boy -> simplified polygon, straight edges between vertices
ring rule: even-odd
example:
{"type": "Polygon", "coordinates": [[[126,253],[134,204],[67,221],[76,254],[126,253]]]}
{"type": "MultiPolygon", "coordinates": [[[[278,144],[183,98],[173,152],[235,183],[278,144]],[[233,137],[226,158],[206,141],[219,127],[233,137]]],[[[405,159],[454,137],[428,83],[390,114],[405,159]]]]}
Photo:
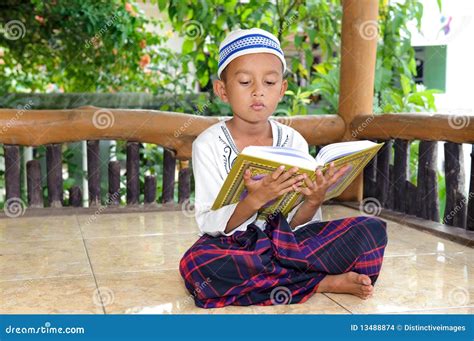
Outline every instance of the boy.
{"type": "Polygon", "coordinates": [[[185,254],[180,264],[180,270],[188,290],[195,295],[196,305],[207,308],[220,307],[228,305],[275,304],[275,290],[282,287],[290,293],[291,303],[303,303],[316,292],[350,293],[364,299],[370,297],[381,267],[386,240],[385,222],[377,218],[355,217],[322,223],[321,208],[326,191],[344,173],[345,169],[335,170],[332,164],[325,176],[318,170],[315,182],[304,176],[292,177],[299,170],[295,167],[287,171],[281,168],[259,180],[252,180],[248,171],[244,176],[248,195],[240,202],[214,211],[210,209],[237,155],[248,145],[285,146],[308,151],[308,144],[297,131],[270,118],[287,89],[287,81],[283,79],[286,63],[277,38],[269,32],[256,28],[231,32],[220,45],[218,79],[214,83],[214,91],[221,100],[231,105],[233,118],[223,120],[202,132],[193,143],[192,159],[195,182],[195,198],[196,220],[203,235],[185,254]],[[306,198],[285,217],[278,213],[267,221],[256,220],[259,209],[269,201],[289,191],[301,191],[306,198]],[[208,281],[205,289],[196,293],[195,286],[208,281]]]}

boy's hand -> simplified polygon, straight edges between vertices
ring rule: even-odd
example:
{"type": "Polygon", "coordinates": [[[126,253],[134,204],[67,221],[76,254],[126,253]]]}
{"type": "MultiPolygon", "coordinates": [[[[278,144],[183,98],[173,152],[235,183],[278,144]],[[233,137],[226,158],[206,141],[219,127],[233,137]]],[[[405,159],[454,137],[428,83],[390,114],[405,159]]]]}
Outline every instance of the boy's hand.
{"type": "Polygon", "coordinates": [[[294,167],[285,172],[284,166],[280,166],[273,173],[265,175],[262,179],[257,180],[251,179],[251,174],[248,168],[244,173],[244,183],[250,197],[251,197],[258,209],[260,208],[268,202],[290,191],[294,191],[303,184],[303,176],[301,175],[294,177],[292,176],[298,171],[298,167],[294,167]]]}
{"type": "Polygon", "coordinates": [[[295,190],[302,193],[305,197],[305,202],[311,205],[319,207],[323,202],[328,188],[338,181],[351,166],[347,165],[341,168],[336,172],[335,171],[334,163],[332,162],[324,176],[321,170],[317,169],[316,172],[316,177],[314,182],[305,174],[303,174],[306,187],[300,187],[295,190]]]}

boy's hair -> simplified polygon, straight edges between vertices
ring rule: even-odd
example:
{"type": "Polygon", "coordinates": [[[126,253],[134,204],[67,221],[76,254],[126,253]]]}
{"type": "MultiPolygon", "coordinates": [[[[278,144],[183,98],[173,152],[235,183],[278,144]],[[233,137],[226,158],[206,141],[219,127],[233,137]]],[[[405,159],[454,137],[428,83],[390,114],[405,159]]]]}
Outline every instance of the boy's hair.
{"type": "Polygon", "coordinates": [[[224,40],[220,45],[219,50],[218,77],[220,80],[223,72],[228,64],[234,59],[243,55],[257,53],[271,53],[278,57],[282,63],[283,67],[283,75],[286,70],[286,63],[283,52],[277,37],[270,33],[259,28],[251,28],[253,29],[239,30],[232,31],[224,40]]]}

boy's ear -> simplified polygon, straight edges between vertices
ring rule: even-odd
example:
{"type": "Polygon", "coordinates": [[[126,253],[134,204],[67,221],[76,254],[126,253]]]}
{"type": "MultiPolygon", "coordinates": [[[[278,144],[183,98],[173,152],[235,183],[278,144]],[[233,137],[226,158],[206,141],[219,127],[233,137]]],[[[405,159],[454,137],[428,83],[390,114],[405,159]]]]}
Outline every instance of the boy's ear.
{"type": "Polygon", "coordinates": [[[214,80],[213,84],[213,88],[214,92],[223,102],[228,103],[228,96],[227,98],[225,83],[221,80],[214,80]]]}
{"type": "Polygon", "coordinates": [[[282,84],[280,92],[280,96],[281,100],[283,98],[288,87],[288,82],[285,78],[282,82],[282,84]]]}

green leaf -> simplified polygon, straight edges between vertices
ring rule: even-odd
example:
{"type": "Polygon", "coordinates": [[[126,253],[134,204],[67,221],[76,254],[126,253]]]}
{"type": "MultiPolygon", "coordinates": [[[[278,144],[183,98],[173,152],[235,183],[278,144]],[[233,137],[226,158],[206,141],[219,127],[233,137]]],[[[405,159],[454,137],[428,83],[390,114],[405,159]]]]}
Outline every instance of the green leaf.
{"type": "Polygon", "coordinates": [[[400,75],[400,80],[402,88],[403,93],[404,95],[408,95],[410,93],[411,89],[411,79],[406,76],[403,74],[400,75]]]}
{"type": "Polygon", "coordinates": [[[167,6],[168,2],[167,0],[158,0],[158,7],[160,11],[164,11],[167,6]]]}
{"type": "Polygon", "coordinates": [[[295,41],[295,46],[299,48],[299,46],[300,48],[303,40],[303,36],[297,34],[296,36],[295,34],[294,43],[295,41]]]}
{"type": "Polygon", "coordinates": [[[185,39],[183,44],[182,47],[182,53],[184,54],[188,54],[192,52],[194,48],[194,40],[189,39],[185,39]]]}

